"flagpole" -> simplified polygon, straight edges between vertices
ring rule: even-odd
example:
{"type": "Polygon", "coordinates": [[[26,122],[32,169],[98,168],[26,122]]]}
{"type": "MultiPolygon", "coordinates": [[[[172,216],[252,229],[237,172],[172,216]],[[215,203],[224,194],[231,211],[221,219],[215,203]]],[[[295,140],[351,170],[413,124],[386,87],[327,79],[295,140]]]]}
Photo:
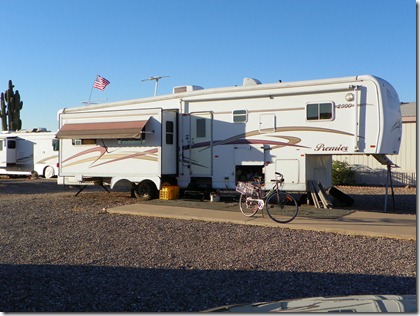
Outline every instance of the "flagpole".
{"type": "Polygon", "coordinates": [[[87,105],[91,104],[90,103],[91,97],[93,91],[93,87],[97,77],[99,76],[97,75],[93,84],[92,85],[88,101],[87,105]]]}

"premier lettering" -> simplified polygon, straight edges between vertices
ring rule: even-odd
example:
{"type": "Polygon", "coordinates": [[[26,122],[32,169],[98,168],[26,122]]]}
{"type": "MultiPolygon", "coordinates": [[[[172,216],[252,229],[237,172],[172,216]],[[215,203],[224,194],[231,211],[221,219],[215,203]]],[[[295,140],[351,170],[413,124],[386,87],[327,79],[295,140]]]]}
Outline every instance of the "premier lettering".
{"type": "Polygon", "coordinates": [[[338,146],[326,146],[325,144],[321,143],[320,143],[315,147],[314,151],[320,152],[318,151],[334,152],[338,152],[338,151],[342,152],[346,152],[348,151],[348,147],[346,146],[342,146],[341,144],[338,146]]]}

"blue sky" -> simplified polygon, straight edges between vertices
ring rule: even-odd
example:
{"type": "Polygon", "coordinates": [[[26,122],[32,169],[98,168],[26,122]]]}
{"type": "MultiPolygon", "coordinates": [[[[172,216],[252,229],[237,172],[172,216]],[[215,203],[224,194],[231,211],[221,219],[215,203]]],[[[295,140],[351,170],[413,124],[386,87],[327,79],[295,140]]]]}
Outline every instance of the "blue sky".
{"type": "Polygon", "coordinates": [[[92,100],[118,101],[152,96],[154,92],[154,81],[141,81],[152,76],[170,76],[159,81],[158,95],[171,93],[174,86],[192,84],[210,88],[241,85],[244,77],[257,78],[263,83],[294,81],[372,74],[385,79],[393,85],[404,102],[416,101],[416,2],[412,0],[151,0],[76,0],[68,1],[46,0],[1,1],[2,16],[0,66],[0,91],[6,90],[9,78],[20,92],[24,105],[21,114],[24,128],[45,127],[54,131],[58,128],[57,113],[60,108],[81,106],[81,102],[88,100],[96,74],[100,74],[111,82],[104,91],[93,89],[92,100]]]}

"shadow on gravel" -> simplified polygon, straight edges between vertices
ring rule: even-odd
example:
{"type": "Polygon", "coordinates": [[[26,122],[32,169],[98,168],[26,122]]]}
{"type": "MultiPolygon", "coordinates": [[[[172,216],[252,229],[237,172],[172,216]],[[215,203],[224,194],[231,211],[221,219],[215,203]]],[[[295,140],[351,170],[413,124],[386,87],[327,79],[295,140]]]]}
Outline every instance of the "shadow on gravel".
{"type": "Polygon", "coordinates": [[[17,178],[0,178],[0,193],[5,194],[48,194],[68,191],[69,190],[57,184],[57,179],[39,179],[17,178]]]}
{"type": "MultiPolygon", "coordinates": [[[[0,194],[20,194],[24,195],[31,194],[46,194],[61,193],[63,192],[68,193],[72,193],[76,194],[80,188],[74,187],[70,187],[57,184],[57,178],[46,179],[42,178],[37,179],[19,178],[0,178],[0,194]]],[[[107,193],[102,187],[98,186],[87,186],[83,192],[103,192],[107,193]]]]}
{"type": "Polygon", "coordinates": [[[317,296],[335,296],[359,294],[416,294],[416,278],[391,276],[352,274],[275,272],[256,271],[200,270],[141,269],[120,267],[39,265],[0,265],[0,310],[6,312],[178,312],[196,312],[226,304],[245,303],[317,296]]]}
{"type": "MultiPolygon", "coordinates": [[[[416,214],[417,196],[414,194],[399,194],[394,196],[394,202],[390,194],[387,199],[386,212],[396,214],[416,214]]],[[[364,195],[349,195],[355,199],[355,202],[352,208],[362,211],[385,212],[385,194],[383,195],[368,196],[364,195]],[[367,198],[371,200],[369,204],[368,204],[363,201],[367,198]]]]}

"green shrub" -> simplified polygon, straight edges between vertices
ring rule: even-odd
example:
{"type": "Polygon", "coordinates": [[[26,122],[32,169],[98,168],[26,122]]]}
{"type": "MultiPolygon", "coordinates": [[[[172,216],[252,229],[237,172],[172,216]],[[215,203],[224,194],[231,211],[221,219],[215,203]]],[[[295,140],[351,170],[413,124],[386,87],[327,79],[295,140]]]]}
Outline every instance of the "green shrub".
{"type": "Polygon", "coordinates": [[[332,184],[335,185],[354,185],[355,183],[355,173],[352,169],[347,162],[336,161],[334,160],[332,164],[332,184]]]}

